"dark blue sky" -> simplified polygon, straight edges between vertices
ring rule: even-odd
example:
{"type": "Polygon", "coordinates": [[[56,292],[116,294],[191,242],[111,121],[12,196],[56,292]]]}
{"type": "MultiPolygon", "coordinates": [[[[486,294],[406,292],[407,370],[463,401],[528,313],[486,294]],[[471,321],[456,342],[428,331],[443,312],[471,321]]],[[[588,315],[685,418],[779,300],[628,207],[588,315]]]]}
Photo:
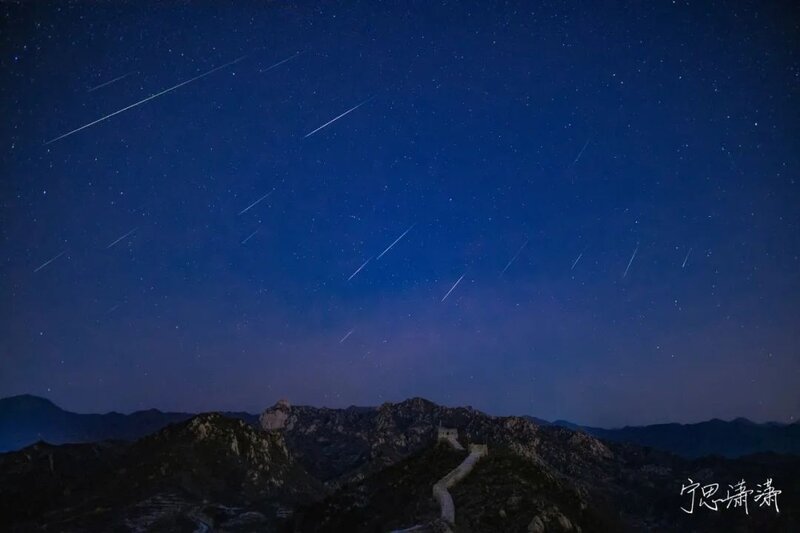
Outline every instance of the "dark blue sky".
{"type": "Polygon", "coordinates": [[[0,69],[0,303],[0,395],[34,392],[73,410],[98,411],[155,407],[174,410],[260,409],[280,398],[319,405],[377,404],[418,395],[446,404],[468,404],[494,414],[530,414],[604,426],[742,416],[791,422],[800,410],[800,255],[799,8],[792,2],[505,3],[363,2],[330,3],[52,3],[2,4],[0,69]],[[243,56],[241,60],[62,138],[58,137],[243,56]],[[366,100],[361,106],[307,138],[308,133],[366,100]],[[411,226],[411,230],[380,259],[376,257],[411,226]]]}

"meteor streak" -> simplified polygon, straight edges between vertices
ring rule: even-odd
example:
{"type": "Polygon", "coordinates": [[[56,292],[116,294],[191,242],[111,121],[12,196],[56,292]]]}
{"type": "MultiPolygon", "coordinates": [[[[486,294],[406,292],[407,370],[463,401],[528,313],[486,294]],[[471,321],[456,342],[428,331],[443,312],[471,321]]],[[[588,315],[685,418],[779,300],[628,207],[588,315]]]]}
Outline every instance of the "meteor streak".
{"type": "Polygon", "coordinates": [[[572,164],[573,165],[577,164],[577,163],[581,157],[588,145],[590,141],[591,140],[587,140],[583,147],[580,151],[575,159],[572,164]]]}
{"type": "Polygon", "coordinates": [[[623,275],[623,278],[625,278],[632,263],[638,251],[638,244],[631,257],[623,275]]]}
{"type": "Polygon", "coordinates": [[[88,89],[87,92],[92,92],[96,90],[109,85],[115,82],[123,79],[129,76],[136,71],[132,71],[108,81],[95,86],[88,89]]]}
{"type": "Polygon", "coordinates": [[[376,259],[378,260],[384,255],[398,242],[413,228],[415,224],[413,224],[383,251],[376,259]]]}
{"type": "Polygon", "coordinates": [[[37,268],[33,271],[35,273],[39,271],[60,257],[66,253],[66,250],[60,253],[54,257],[44,263],[37,268]]]}
{"type": "Polygon", "coordinates": [[[587,244],[585,248],[581,251],[573,263],[570,270],[574,270],[575,267],[582,257],[583,253],[585,252],[589,245],[587,244]]]}
{"type": "Polygon", "coordinates": [[[105,249],[109,249],[127,237],[134,233],[137,229],[138,228],[134,228],[111,243],[105,249]]]}
{"type": "Polygon", "coordinates": [[[241,242],[242,246],[243,245],[249,240],[256,234],[257,234],[259,230],[256,230],[249,235],[243,240],[241,242]]]}
{"type": "Polygon", "coordinates": [[[440,302],[440,303],[445,301],[445,300],[452,292],[461,281],[465,275],[464,273],[454,284],[450,289],[444,296],[440,302]]]}
{"type": "Polygon", "coordinates": [[[351,329],[339,342],[339,344],[342,344],[354,331],[354,329],[351,329]]]}
{"type": "Polygon", "coordinates": [[[354,272],[351,275],[348,279],[348,281],[349,281],[359,273],[369,262],[372,258],[370,257],[354,272]]]}
{"type": "Polygon", "coordinates": [[[238,215],[242,215],[243,214],[262,201],[268,197],[275,189],[273,189],[267,193],[248,206],[238,213],[238,215]]]}
{"type": "Polygon", "coordinates": [[[528,243],[530,239],[526,239],[526,240],[516,253],[510,260],[502,271],[500,275],[502,276],[517,258],[523,250],[528,243]]]}
{"type": "Polygon", "coordinates": [[[259,71],[260,73],[264,73],[273,69],[295,58],[303,52],[299,51],[291,56],[272,65],[264,69],[260,69],[259,71]]]}
{"type": "Polygon", "coordinates": [[[351,108],[319,127],[304,136],[304,138],[307,138],[331,124],[336,121],[362,106],[374,98],[373,96],[351,108]]]}
{"type": "Polygon", "coordinates": [[[61,135],[44,143],[46,145],[48,145],[106,120],[123,112],[138,106],[181,87],[200,79],[226,67],[230,66],[243,60],[246,56],[241,57],[178,84],[141,100],[100,118],[61,135]]]}

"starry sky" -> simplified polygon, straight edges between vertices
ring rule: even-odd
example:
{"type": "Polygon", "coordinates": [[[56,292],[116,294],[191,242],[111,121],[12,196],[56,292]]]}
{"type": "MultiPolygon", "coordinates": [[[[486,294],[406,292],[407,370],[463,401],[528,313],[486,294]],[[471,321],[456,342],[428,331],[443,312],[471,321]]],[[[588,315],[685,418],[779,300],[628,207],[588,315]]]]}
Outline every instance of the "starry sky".
{"type": "Polygon", "coordinates": [[[797,181],[800,164],[800,9],[795,2],[371,2],[2,3],[0,13],[0,396],[31,392],[78,411],[262,409],[280,399],[323,406],[373,405],[419,395],[446,405],[470,405],[493,414],[525,414],[603,426],[737,417],[791,422],[800,410],[800,192],[797,181]]]}

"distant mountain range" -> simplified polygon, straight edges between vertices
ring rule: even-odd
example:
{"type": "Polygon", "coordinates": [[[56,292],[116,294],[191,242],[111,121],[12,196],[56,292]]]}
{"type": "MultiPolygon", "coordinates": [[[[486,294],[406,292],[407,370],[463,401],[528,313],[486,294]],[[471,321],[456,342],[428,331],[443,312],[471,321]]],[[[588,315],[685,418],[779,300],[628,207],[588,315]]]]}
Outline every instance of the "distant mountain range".
{"type": "MultiPolygon", "coordinates": [[[[628,426],[618,429],[609,429],[578,425],[562,420],[551,422],[531,416],[525,418],[541,426],[556,426],[586,433],[595,437],[617,442],[627,442],[670,452],[688,458],[716,455],[733,458],[751,454],[769,452],[800,455],[800,424],[756,423],[743,418],[726,421],[717,419],[693,424],[662,424],[643,426],[628,426]]],[[[0,452],[17,450],[39,441],[55,444],[93,442],[108,440],[133,441],[174,423],[191,419],[195,413],[165,412],[153,409],[126,414],[113,412],[105,414],[78,414],[63,410],[48,399],[30,395],[21,395],[0,399],[0,452]]],[[[259,415],[243,412],[226,412],[225,416],[240,419],[252,425],[257,425],[259,415]]],[[[351,408],[367,412],[371,408],[351,408]]]]}
{"type": "Polygon", "coordinates": [[[742,417],[729,421],[717,419],[691,424],[672,423],[641,426],[628,426],[616,429],[609,429],[578,425],[562,420],[551,422],[532,417],[527,418],[540,425],[553,425],[587,433],[598,438],[618,442],[627,442],[671,452],[686,458],[695,458],[713,455],[733,458],[751,454],[769,452],[800,455],[800,423],[786,424],[772,422],[764,423],[756,423],[742,417]]]}
{"type": "Polygon", "coordinates": [[[49,531],[90,533],[112,531],[181,532],[375,532],[396,531],[469,533],[502,531],[506,532],[749,531],[767,532],[800,531],[800,456],[765,454],[736,459],[713,457],[691,460],[636,445],[606,441],[556,425],[537,424],[522,417],[494,417],[468,407],[443,407],[421,398],[367,408],[327,409],[281,402],[265,410],[255,424],[214,413],[198,415],[172,424],[133,442],[111,441],[56,446],[42,442],[0,456],[0,530],[14,532],[49,531]],[[679,491],[688,478],[705,483],[731,484],[745,478],[752,488],[770,477],[781,492],[780,511],[752,503],[748,515],[741,509],[701,510],[689,515],[679,509],[690,501],[679,491]],[[488,446],[488,453],[463,480],[450,489],[455,508],[455,522],[444,523],[431,487],[466,459],[471,443],[488,446]],[[457,445],[436,441],[439,426],[457,430],[457,445]]]}
{"type": "MultiPolygon", "coordinates": [[[[30,395],[19,395],[0,399],[0,452],[16,450],[39,441],[55,444],[93,442],[105,440],[121,440],[132,441],[154,432],[172,423],[184,421],[196,415],[189,413],[163,412],[153,409],[124,414],[114,412],[103,414],[78,414],[63,410],[48,399],[30,395]]],[[[226,413],[231,416],[242,419],[251,424],[257,423],[257,415],[245,413],[226,413]]]]}

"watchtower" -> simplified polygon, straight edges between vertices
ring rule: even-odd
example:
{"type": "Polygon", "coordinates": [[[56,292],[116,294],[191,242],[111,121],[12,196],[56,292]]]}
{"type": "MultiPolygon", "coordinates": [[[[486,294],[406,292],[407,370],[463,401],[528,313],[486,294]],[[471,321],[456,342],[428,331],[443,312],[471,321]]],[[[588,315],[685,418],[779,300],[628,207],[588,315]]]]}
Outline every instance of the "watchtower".
{"type": "Polygon", "coordinates": [[[454,428],[445,428],[440,425],[437,430],[437,441],[445,441],[458,440],[458,430],[454,428]]]}

